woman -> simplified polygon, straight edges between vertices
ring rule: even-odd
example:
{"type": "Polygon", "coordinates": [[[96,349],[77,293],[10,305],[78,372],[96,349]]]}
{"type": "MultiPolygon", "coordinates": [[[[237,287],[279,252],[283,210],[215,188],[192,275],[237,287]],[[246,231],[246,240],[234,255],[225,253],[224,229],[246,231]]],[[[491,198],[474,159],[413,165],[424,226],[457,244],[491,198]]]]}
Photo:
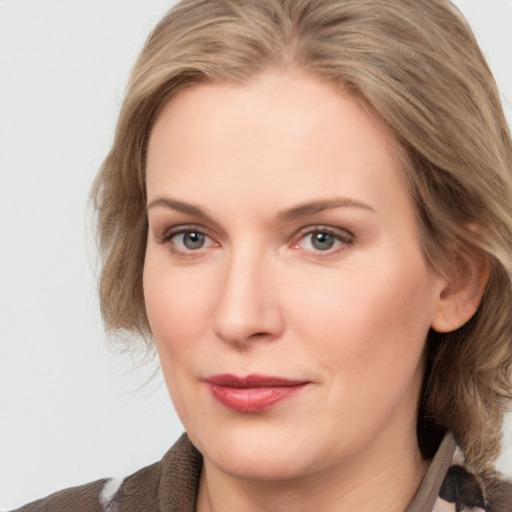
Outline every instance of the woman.
{"type": "Polygon", "coordinates": [[[492,464],[499,452],[502,416],[511,394],[511,336],[512,146],[494,82],[466,22],[447,0],[268,1],[190,1],[181,2],[153,31],[135,66],[112,148],[97,179],[94,190],[100,240],[105,257],[100,291],[104,318],[111,331],[137,332],[156,346],[169,392],[187,432],[161,461],[121,481],[100,481],[55,495],[20,510],[381,510],[386,511],[511,510],[512,489],[496,477],[492,464]]]}

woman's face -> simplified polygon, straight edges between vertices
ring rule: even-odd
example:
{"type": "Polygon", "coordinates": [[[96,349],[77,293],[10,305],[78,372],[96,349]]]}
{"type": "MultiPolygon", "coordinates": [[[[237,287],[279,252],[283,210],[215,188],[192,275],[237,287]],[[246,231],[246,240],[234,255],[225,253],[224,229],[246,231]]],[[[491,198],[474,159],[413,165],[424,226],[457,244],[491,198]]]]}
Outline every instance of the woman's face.
{"type": "Polygon", "coordinates": [[[147,165],[149,233],[144,271],[144,289],[147,312],[170,395],[191,439],[212,466],[230,475],[269,479],[291,478],[399,453],[405,445],[414,448],[417,405],[423,372],[422,351],[446,282],[429,269],[421,252],[413,205],[393,152],[393,141],[382,124],[371,116],[354,98],[325,83],[299,73],[268,73],[247,85],[203,84],[180,93],[162,111],[151,135],[147,165]]]}

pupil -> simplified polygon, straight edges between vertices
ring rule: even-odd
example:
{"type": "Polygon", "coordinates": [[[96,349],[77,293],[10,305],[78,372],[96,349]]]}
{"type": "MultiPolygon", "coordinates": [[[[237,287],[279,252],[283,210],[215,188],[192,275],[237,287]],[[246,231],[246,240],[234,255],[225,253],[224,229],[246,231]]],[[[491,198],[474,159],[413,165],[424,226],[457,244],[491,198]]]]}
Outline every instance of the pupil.
{"type": "Polygon", "coordinates": [[[184,235],[184,239],[183,242],[185,246],[189,249],[197,249],[202,247],[204,243],[204,237],[205,236],[200,233],[196,232],[189,232],[184,235]]]}
{"type": "Polygon", "coordinates": [[[320,250],[328,250],[333,246],[334,242],[334,238],[332,235],[325,233],[315,233],[313,236],[312,244],[315,249],[320,250]]]}

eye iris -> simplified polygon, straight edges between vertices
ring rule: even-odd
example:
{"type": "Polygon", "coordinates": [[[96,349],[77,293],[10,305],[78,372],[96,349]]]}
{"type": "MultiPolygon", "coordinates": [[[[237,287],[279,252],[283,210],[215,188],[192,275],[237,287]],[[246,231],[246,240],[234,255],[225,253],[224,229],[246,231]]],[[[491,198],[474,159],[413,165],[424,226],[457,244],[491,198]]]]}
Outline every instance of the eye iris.
{"type": "Polygon", "coordinates": [[[183,234],[183,242],[184,246],[188,249],[199,249],[204,245],[205,239],[204,235],[201,233],[191,231],[193,232],[188,232],[183,234]]]}
{"type": "Polygon", "coordinates": [[[323,251],[330,249],[334,244],[335,240],[334,236],[327,233],[320,232],[312,234],[312,240],[311,242],[313,247],[318,250],[323,251]]]}

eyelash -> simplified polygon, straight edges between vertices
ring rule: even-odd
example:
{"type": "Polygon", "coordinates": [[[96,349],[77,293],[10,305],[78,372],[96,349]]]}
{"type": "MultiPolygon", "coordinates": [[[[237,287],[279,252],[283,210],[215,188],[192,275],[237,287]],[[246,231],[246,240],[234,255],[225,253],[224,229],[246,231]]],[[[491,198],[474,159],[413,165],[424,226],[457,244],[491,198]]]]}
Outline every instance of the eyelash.
{"type": "MultiPolygon", "coordinates": [[[[180,257],[194,257],[194,253],[198,251],[191,249],[178,249],[173,241],[176,238],[180,235],[192,234],[193,233],[198,234],[212,241],[214,246],[219,246],[206,231],[198,226],[192,225],[187,225],[185,226],[178,226],[166,231],[159,241],[159,243],[168,245],[171,252],[180,257]]],[[[196,249],[199,250],[204,248],[203,246],[196,249]]]]}
{"type": "MultiPolygon", "coordinates": [[[[198,251],[205,248],[205,245],[216,247],[221,246],[202,228],[195,225],[187,225],[185,226],[178,226],[166,231],[158,241],[159,243],[168,245],[171,252],[178,256],[183,258],[196,256],[198,251]],[[176,244],[173,240],[180,235],[192,234],[193,233],[198,234],[205,237],[205,243],[196,249],[185,248],[181,249],[177,248],[176,244]],[[208,238],[212,243],[207,243],[208,238]]],[[[316,225],[306,227],[300,230],[298,236],[290,247],[295,250],[301,250],[301,242],[315,235],[327,235],[333,238],[335,244],[334,248],[330,247],[325,250],[305,249],[316,257],[329,256],[334,255],[345,250],[356,241],[353,234],[346,230],[327,226],[316,225]]]]}
{"type": "MultiPolygon", "coordinates": [[[[327,226],[316,225],[304,228],[300,231],[298,240],[292,244],[292,249],[301,250],[300,243],[308,237],[312,237],[315,235],[327,235],[333,238],[336,245],[334,248],[328,248],[325,250],[308,250],[316,257],[328,256],[335,255],[349,248],[349,246],[354,244],[355,238],[353,234],[346,230],[327,226]]],[[[312,245],[313,241],[310,242],[312,245]]]]}

